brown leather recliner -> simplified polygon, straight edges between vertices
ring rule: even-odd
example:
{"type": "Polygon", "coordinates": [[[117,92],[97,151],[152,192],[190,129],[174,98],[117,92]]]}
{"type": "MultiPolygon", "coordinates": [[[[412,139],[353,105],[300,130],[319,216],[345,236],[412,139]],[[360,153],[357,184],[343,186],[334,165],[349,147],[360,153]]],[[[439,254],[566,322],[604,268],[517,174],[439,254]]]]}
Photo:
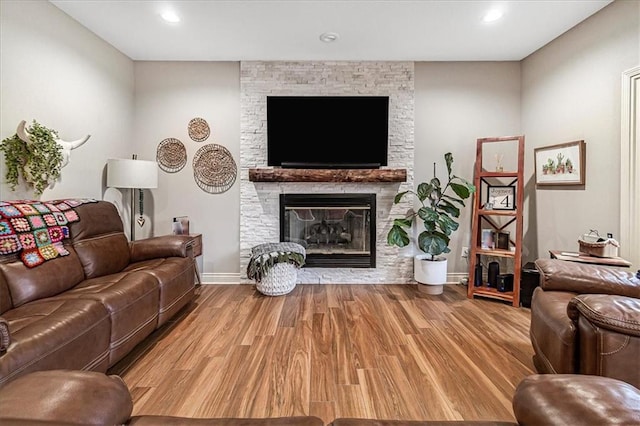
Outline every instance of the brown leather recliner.
{"type": "Polygon", "coordinates": [[[124,234],[122,222],[115,206],[110,202],[100,201],[83,204],[75,208],[80,220],[69,225],[69,239],[63,240],[69,255],[52,259],[30,269],[14,256],[0,256],[0,385],[31,371],[57,369],[91,370],[104,372],[127,354],[146,337],[166,322],[193,299],[195,292],[195,277],[188,236],[163,236],[129,242],[124,234]]]}
{"type": "Polygon", "coordinates": [[[640,279],[631,271],[552,259],[538,259],[535,264],[540,273],[540,286],[534,291],[532,301],[530,335],[534,351],[533,363],[539,373],[569,374],[574,373],[612,377],[640,387],[640,279]]]}

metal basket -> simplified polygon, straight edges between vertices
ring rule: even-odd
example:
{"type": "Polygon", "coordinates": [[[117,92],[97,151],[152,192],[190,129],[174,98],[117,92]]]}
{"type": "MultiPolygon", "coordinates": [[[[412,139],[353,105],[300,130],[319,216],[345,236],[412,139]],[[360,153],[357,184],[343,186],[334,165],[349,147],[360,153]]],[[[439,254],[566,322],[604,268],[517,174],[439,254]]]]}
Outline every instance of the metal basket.
{"type": "Polygon", "coordinates": [[[297,279],[297,268],[294,264],[282,262],[284,263],[278,263],[272,266],[262,279],[261,281],[256,283],[256,289],[261,293],[268,296],[277,296],[286,294],[292,291],[295,287],[297,279]]]}

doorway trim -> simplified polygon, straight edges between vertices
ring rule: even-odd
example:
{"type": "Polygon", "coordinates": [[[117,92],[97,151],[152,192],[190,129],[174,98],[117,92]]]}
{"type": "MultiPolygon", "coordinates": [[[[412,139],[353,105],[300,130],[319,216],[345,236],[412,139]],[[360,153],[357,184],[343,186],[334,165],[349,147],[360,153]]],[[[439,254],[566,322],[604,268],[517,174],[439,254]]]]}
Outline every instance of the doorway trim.
{"type": "Polygon", "coordinates": [[[640,109],[639,101],[640,95],[640,65],[623,72],[622,77],[622,87],[621,96],[622,100],[621,117],[621,166],[620,207],[620,234],[621,256],[631,261],[634,268],[640,268],[640,140],[640,121],[639,117],[640,109]]]}

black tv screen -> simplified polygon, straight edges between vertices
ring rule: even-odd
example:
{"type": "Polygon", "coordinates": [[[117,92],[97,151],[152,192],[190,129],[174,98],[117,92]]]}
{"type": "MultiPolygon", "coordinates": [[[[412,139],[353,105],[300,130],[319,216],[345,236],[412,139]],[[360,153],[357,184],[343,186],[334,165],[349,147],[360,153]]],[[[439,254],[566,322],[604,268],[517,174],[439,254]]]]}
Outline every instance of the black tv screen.
{"type": "Polygon", "coordinates": [[[376,168],[387,165],[388,141],[388,120],[389,96],[267,96],[267,123],[268,165],[292,168],[376,168]]]}

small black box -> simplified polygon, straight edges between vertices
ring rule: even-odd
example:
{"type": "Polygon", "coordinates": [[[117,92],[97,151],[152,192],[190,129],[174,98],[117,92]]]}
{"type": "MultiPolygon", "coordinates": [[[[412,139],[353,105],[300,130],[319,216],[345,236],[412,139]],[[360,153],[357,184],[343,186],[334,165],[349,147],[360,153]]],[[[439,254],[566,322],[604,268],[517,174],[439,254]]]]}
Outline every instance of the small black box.
{"type": "Polygon", "coordinates": [[[497,283],[496,287],[499,292],[506,292],[513,291],[513,278],[514,278],[513,274],[501,274],[497,275],[497,283]]]}
{"type": "Polygon", "coordinates": [[[520,302],[523,307],[531,308],[532,293],[538,285],[539,287],[539,273],[536,267],[534,262],[528,262],[522,267],[521,272],[520,297],[520,302]]]}

